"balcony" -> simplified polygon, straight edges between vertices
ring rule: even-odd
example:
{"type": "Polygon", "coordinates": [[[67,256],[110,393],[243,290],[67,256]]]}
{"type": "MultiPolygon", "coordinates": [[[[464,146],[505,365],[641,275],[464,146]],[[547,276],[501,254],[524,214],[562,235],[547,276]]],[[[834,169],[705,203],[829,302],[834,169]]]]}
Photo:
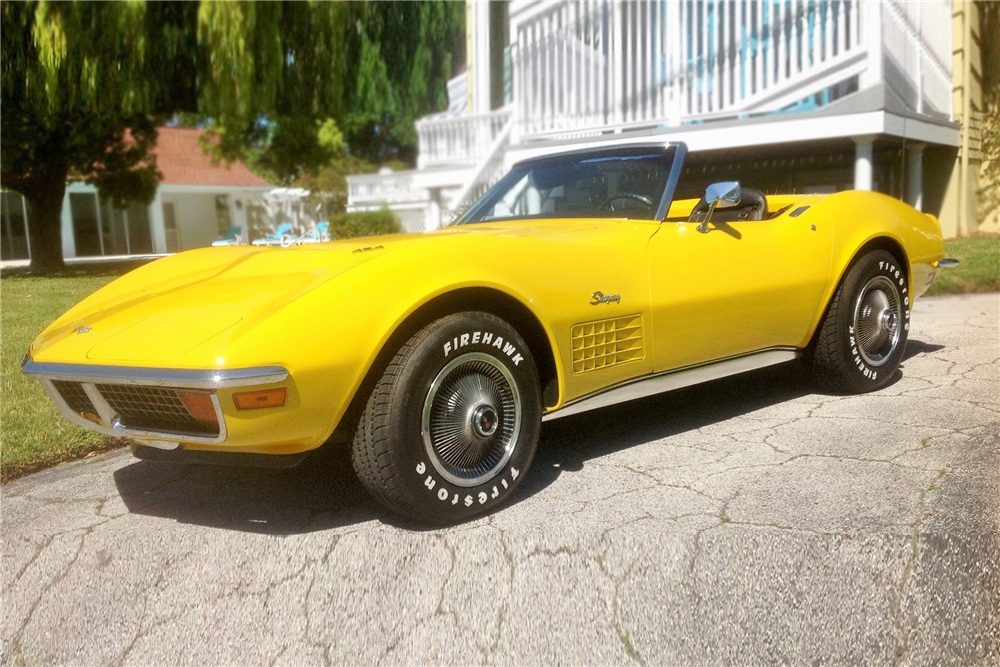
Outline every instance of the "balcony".
{"type": "MultiPolygon", "coordinates": [[[[662,134],[674,128],[710,132],[714,122],[814,110],[834,103],[856,92],[879,89],[914,113],[947,121],[951,116],[951,3],[946,0],[907,1],[827,0],[561,0],[549,2],[514,0],[509,4],[513,101],[507,108],[486,114],[464,115],[454,103],[451,111],[418,121],[419,151],[418,170],[404,174],[349,178],[351,206],[423,200],[427,205],[429,229],[459,212],[495,182],[509,166],[512,154],[527,155],[553,141],[565,145],[604,135],[629,133],[662,134]]],[[[812,129],[801,129],[799,138],[787,135],[790,124],[777,124],[758,143],[812,139],[812,129]]],[[[717,142],[724,146],[734,136],[731,132],[717,142]]]]}
{"type": "Polygon", "coordinates": [[[488,150],[502,132],[512,115],[512,109],[504,109],[485,114],[444,117],[433,117],[417,121],[416,125],[419,141],[418,168],[423,168],[466,163],[476,163],[488,150]]]}
{"type": "Polygon", "coordinates": [[[428,196],[426,190],[415,185],[412,171],[406,172],[386,173],[352,176],[348,177],[348,202],[376,202],[388,204],[395,204],[417,202],[425,200],[428,196]]]}
{"type": "Polygon", "coordinates": [[[855,90],[889,80],[916,112],[949,115],[951,103],[950,47],[951,15],[949,2],[862,2],[858,0],[700,0],[688,2],[584,0],[549,3],[514,2],[511,7],[516,120],[521,139],[548,137],[574,138],[643,127],[671,127],[726,118],[740,118],[822,105],[855,90]]]}

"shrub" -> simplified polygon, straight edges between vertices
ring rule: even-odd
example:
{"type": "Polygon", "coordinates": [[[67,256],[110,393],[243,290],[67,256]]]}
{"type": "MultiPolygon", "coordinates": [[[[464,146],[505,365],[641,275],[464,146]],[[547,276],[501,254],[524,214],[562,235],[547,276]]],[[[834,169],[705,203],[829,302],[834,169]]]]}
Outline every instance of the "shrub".
{"type": "Polygon", "coordinates": [[[330,217],[329,235],[331,239],[340,239],[398,233],[402,231],[401,223],[395,214],[387,208],[383,208],[377,211],[342,213],[330,217]]]}

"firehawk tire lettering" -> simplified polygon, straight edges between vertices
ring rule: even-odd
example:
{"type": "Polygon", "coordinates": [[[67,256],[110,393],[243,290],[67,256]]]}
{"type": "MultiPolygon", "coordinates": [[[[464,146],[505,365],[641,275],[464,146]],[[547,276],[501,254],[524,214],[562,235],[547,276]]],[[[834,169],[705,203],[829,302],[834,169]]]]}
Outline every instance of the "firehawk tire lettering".
{"type": "Polygon", "coordinates": [[[470,345],[476,345],[481,342],[485,345],[490,345],[492,340],[492,346],[498,349],[509,358],[515,366],[519,366],[524,359],[517,349],[509,340],[505,342],[502,336],[487,332],[476,331],[469,333],[464,333],[443,344],[443,351],[446,358],[452,353],[470,345]]]}

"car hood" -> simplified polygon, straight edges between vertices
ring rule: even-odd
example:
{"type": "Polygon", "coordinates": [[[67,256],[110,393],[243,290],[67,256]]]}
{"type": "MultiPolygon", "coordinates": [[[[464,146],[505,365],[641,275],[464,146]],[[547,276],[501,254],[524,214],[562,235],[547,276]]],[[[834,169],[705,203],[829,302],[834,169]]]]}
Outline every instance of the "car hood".
{"type": "Polygon", "coordinates": [[[154,263],[129,274],[88,298],[37,338],[31,348],[32,358],[95,363],[163,365],[174,363],[211,339],[237,328],[243,332],[313,289],[361,264],[393,255],[400,247],[460,240],[455,236],[503,236],[527,239],[578,232],[602,223],[598,222],[564,220],[511,225],[495,224],[448,228],[433,234],[406,234],[345,240],[284,249],[240,248],[215,248],[186,252],[154,263]]]}
{"type": "Polygon", "coordinates": [[[213,337],[241,323],[252,323],[266,317],[294,299],[342,273],[372,258],[371,254],[338,244],[331,244],[322,251],[302,252],[252,248],[199,250],[160,260],[120,279],[88,298],[35,340],[31,350],[33,359],[52,351],[61,359],[99,363],[168,363],[179,358],[213,337]]]}

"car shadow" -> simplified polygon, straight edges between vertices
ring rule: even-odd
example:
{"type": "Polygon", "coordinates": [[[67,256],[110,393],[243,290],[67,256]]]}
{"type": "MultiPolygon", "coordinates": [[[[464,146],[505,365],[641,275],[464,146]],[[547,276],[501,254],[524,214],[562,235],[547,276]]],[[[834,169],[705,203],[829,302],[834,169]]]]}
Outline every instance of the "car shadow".
{"type": "MultiPolygon", "coordinates": [[[[408,530],[420,531],[431,528],[398,518],[382,509],[371,499],[353,474],[347,446],[321,448],[294,469],[273,469],[177,464],[139,460],[116,471],[113,476],[120,495],[130,513],[223,529],[277,535],[301,534],[338,528],[374,520],[408,530]]],[[[587,461],[767,408],[818,392],[799,363],[794,362],[543,423],[538,451],[530,473],[511,501],[512,505],[526,500],[554,483],[561,474],[582,471],[587,461]]],[[[903,361],[944,347],[910,340],[903,361]]],[[[898,370],[891,383],[902,376],[898,370]]]]}
{"type": "Polygon", "coordinates": [[[944,349],[946,346],[939,344],[932,344],[917,340],[908,340],[906,346],[902,361],[903,362],[919,354],[929,354],[944,349]]]}

